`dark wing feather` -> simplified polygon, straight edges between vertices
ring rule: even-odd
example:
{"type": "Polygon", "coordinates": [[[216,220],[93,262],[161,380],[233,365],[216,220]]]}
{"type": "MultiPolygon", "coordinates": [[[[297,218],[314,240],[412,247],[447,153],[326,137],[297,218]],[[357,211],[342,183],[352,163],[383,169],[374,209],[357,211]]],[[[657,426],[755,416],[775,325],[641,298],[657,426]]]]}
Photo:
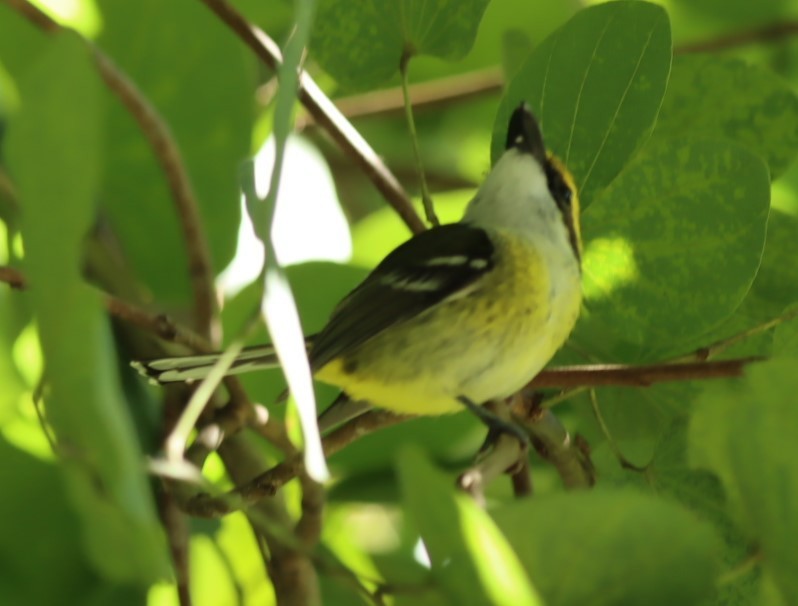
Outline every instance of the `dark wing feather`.
{"type": "Polygon", "coordinates": [[[333,359],[350,352],[389,327],[412,318],[473,283],[492,268],[494,248],[485,230],[459,223],[436,227],[415,236],[395,249],[373,270],[371,274],[338,305],[324,329],[314,339],[310,357],[313,368],[319,369],[333,359]]]}

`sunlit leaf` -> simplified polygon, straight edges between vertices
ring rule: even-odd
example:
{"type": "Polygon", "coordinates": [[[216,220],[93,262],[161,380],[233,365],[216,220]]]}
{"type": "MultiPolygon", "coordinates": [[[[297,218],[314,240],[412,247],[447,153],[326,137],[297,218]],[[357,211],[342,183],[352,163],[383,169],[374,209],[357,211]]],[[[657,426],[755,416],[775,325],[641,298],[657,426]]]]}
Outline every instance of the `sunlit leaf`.
{"type": "Polygon", "coordinates": [[[736,145],[710,141],[669,140],[641,154],[602,194],[583,217],[584,249],[584,284],[587,312],[581,329],[636,345],[636,354],[624,349],[624,355],[645,357],[655,351],[677,351],[680,344],[712,328],[737,309],[754,280],[763,250],[769,202],[769,182],[767,168],[759,157],[736,145]]]}
{"type": "Polygon", "coordinates": [[[491,150],[494,163],[504,150],[508,120],[512,111],[523,101],[528,102],[539,120],[548,147],[563,160],[573,174],[584,206],[590,204],[597,193],[619,173],[631,155],[650,136],[664,93],[671,64],[671,42],[669,21],[666,12],[659,6],[643,2],[619,1],[599,5],[581,11],[537,47],[509,83],[495,120],[491,150]]]}
{"type": "Polygon", "coordinates": [[[450,480],[435,470],[416,449],[406,448],[398,459],[399,479],[407,509],[417,525],[432,562],[433,571],[448,594],[459,603],[473,603],[517,605],[533,605],[542,603],[522,569],[506,538],[498,530],[489,516],[464,494],[455,494],[450,480]]]}

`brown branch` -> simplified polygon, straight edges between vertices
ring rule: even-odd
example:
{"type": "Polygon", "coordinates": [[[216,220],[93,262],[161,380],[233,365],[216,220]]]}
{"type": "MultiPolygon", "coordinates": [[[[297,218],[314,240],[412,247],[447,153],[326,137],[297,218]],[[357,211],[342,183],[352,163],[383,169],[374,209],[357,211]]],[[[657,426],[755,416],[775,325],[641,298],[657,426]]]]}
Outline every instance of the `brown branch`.
{"type": "Polygon", "coordinates": [[[484,507],[485,503],[484,488],[497,478],[504,474],[510,469],[516,469],[520,461],[526,459],[526,448],[522,448],[517,438],[508,434],[502,433],[497,438],[490,451],[475,464],[465,471],[458,477],[457,486],[472,496],[477,503],[484,507]]]}
{"type": "Polygon", "coordinates": [[[592,464],[587,454],[570,436],[568,432],[551,410],[540,407],[542,398],[517,396],[512,399],[513,418],[522,424],[529,433],[536,451],[557,469],[564,486],[569,489],[586,488],[593,485],[595,481],[592,464]]]}
{"type": "Polygon", "coordinates": [[[758,357],[743,358],[719,361],[675,363],[663,363],[640,366],[624,365],[591,365],[569,366],[548,369],[543,371],[527,384],[525,389],[597,387],[615,386],[636,387],[647,387],[656,383],[667,382],[740,377],[746,365],[763,360],[758,357]]]}
{"type": "Polygon", "coordinates": [[[798,21],[786,21],[773,23],[743,31],[723,35],[712,39],[684,44],[674,48],[674,55],[693,53],[711,52],[763,42],[772,43],[798,34],[798,21]]]}
{"type": "Polygon", "coordinates": [[[19,271],[13,268],[6,266],[0,266],[0,281],[8,284],[11,288],[19,290],[24,290],[27,286],[26,280],[23,274],[19,271]]]}
{"type": "MultiPolygon", "coordinates": [[[[218,498],[207,493],[199,493],[184,503],[184,511],[198,517],[220,517],[243,507],[251,506],[263,498],[273,496],[283,486],[303,471],[303,462],[301,454],[296,454],[244,484],[218,498]]],[[[325,456],[330,456],[361,437],[378,430],[401,422],[411,417],[396,415],[383,411],[373,410],[350,421],[321,440],[325,456]]]]}
{"type": "MultiPolygon", "coordinates": [[[[91,43],[86,42],[93,55],[99,73],[109,89],[115,94],[138,124],[141,131],[151,148],[164,174],[175,204],[189,259],[189,269],[194,296],[195,316],[198,331],[209,339],[213,333],[213,326],[217,310],[214,282],[209,250],[202,224],[196,198],[180,152],[168,126],[149,101],[129,78],[105,55],[91,43]]],[[[38,27],[48,33],[55,33],[61,30],[61,26],[39,9],[25,0],[4,0],[14,9],[38,27]]]]}
{"type": "Polygon", "coordinates": [[[179,510],[175,498],[169,491],[162,490],[158,491],[158,503],[161,520],[169,544],[175,575],[176,587],[180,606],[191,606],[192,602],[190,591],[190,574],[189,533],[185,514],[179,510]]]}
{"type": "MultiPolygon", "coordinates": [[[[263,499],[246,513],[258,539],[262,538],[268,546],[267,569],[273,584],[277,602],[282,605],[293,606],[322,603],[319,593],[318,577],[310,555],[299,542],[292,537],[293,521],[280,498],[263,499]]],[[[232,480],[238,484],[243,483],[265,467],[266,461],[261,449],[244,434],[238,434],[230,440],[226,440],[220,448],[219,453],[232,480]]]]}
{"type": "Polygon", "coordinates": [[[325,493],[323,485],[313,480],[303,470],[299,475],[302,486],[301,515],[295,529],[295,533],[304,549],[309,552],[315,547],[320,538],[322,530],[322,518],[325,493]]]}
{"type": "MultiPolygon", "coordinates": [[[[368,144],[344,117],[308,74],[304,71],[300,73],[299,99],[314,119],[331,137],[337,144],[367,176],[413,232],[417,233],[425,229],[424,224],[414,209],[407,194],[387,167],[368,144]]],[[[226,0],[200,0],[225,23],[255,54],[267,66],[275,72],[282,61],[281,51],[276,43],[260,29],[249,23],[226,0]]]]}
{"type": "Polygon", "coordinates": [[[4,0],[8,5],[27,19],[37,27],[49,33],[55,33],[61,30],[61,26],[47,15],[47,14],[34,5],[30,4],[27,0],[4,0]]]}
{"type": "MultiPolygon", "coordinates": [[[[414,110],[427,110],[448,105],[454,100],[463,101],[500,92],[505,84],[502,69],[496,66],[483,69],[415,84],[409,87],[411,103],[414,110]]],[[[336,99],[334,102],[339,111],[349,119],[399,114],[404,111],[402,87],[387,88],[336,99]]],[[[297,128],[301,129],[317,125],[313,114],[306,113],[297,118],[297,128]]]]}
{"type": "Polygon", "coordinates": [[[514,494],[516,498],[520,498],[532,496],[534,491],[530,467],[529,462],[527,457],[522,457],[518,462],[518,466],[510,475],[514,494]]]}

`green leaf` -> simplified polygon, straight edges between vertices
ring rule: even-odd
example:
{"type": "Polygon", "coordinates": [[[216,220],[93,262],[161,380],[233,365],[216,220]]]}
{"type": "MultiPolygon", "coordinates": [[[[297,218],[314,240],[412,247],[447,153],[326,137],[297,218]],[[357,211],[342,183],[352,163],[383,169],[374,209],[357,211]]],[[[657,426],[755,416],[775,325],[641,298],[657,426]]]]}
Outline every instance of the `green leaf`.
{"type": "Polygon", "coordinates": [[[320,0],[315,28],[311,38],[311,49],[319,64],[344,86],[361,88],[380,84],[398,72],[403,55],[429,55],[452,61],[461,59],[472,47],[481,18],[489,0],[389,0],[381,3],[368,0],[320,0]]]}
{"type": "Polygon", "coordinates": [[[798,98],[788,84],[770,71],[730,58],[696,54],[677,57],[674,61],[670,79],[658,120],[654,136],[673,138],[684,136],[728,139],[739,143],[766,159],[773,178],[781,174],[794,158],[798,149],[798,98]]]}
{"type": "Polygon", "coordinates": [[[679,350],[680,345],[723,321],[739,306],[754,280],[763,250],[769,203],[769,180],[766,166],[758,156],[736,145],[712,141],[669,141],[647,149],[605,191],[584,216],[584,291],[587,310],[580,330],[633,344],[638,350],[626,356],[645,358],[679,350]]]}
{"type": "Polygon", "coordinates": [[[7,152],[24,212],[22,229],[26,251],[25,264],[46,367],[46,412],[62,447],[70,495],[83,523],[83,536],[92,563],[107,577],[131,582],[148,583],[168,572],[167,557],[150,490],[144,475],[141,453],[119,388],[110,331],[98,294],[81,280],[83,242],[94,221],[103,160],[101,87],[86,45],[74,34],[63,33],[48,40],[45,53],[20,83],[22,108],[10,128],[7,152]]]}
{"type": "MultiPolygon", "coordinates": [[[[604,388],[596,390],[596,398],[603,418],[613,438],[619,443],[626,458],[638,466],[648,465],[656,454],[657,445],[672,426],[675,420],[683,416],[689,409],[700,388],[696,383],[690,382],[664,383],[653,385],[645,389],[613,388],[604,388]]],[[[591,440],[591,445],[596,446],[603,438],[602,434],[599,440],[591,440]]]]}
{"type": "Polygon", "coordinates": [[[697,405],[689,428],[690,458],[693,465],[714,471],[721,479],[734,512],[744,528],[758,545],[763,555],[763,565],[783,596],[785,603],[798,603],[798,577],[794,574],[798,567],[798,518],[795,514],[798,501],[798,444],[795,440],[794,430],[798,425],[798,408],[795,404],[795,395],[798,391],[798,359],[780,359],[752,366],[744,379],[709,386],[697,405]]]}
{"type": "Polygon", "coordinates": [[[404,449],[398,459],[398,469],[405,505],[417,525],[432,562],[433,572],[449,595],[460,604],[533,605],[541,602],[509,545],[488,515],[464,494],[455,494],[450,479],[436,470],[416,448],[404,449]]]}
{"type": "MultiPolygon", "coordinates": [[[[724,572],[735,570],[751,554],[751,545],[727,510],[725,496],[719,480],[716,475],[706,470],[689,467],[687,459],[687,418],[683,416],[675,420],[657,443],[652,458],[643,462],[643,470],[622,469],[617,459],[606,447],[591,448],[592,460],[597,468],[601,484],[605,487],[632,487],[658,497],[673,498],[714,527],[722,541],[721,563],[724,572]]],[[[719,585],[715,604],[750,604],[754,595],[760,590],[757,575],[742,574],[719,585]]],[[[624,455],[628,457],[627,444],[619,441],[618,445],[624,455]]],[[[690,398],[683,403],[685,407],[692,406],[694,400],[690,398]]]]}
{"type": "Polygon", "coordinates": [[[548,606],[587,604],[594,606],[637,604],[670,606],[674,604],[694,604],[711,595],[716,567],[717,540],[710,527],[676,504],[627,490],[562,494],[511,503],[496,509],[493,514],[496,522],[513,547],[548,606]]]}
{"type": "MultiPolygon", "coordinates": [[[[252,122],[252,96],[256,74],[250,57],[240,49],[240,42],[228,33],[211,12],[193,0],[144,0],[136,2],[102,2],[104,27],[99,44],[127,74],[164,119],[179,147],[197,200],[215,272],[221,271],[234,255],[240,214],[240,195],[237,180],[239,163],[249,153],[252,122]]],[[[102,200],[113,230],[130,264],[162,308],[186,306],[192,302],[187,254],[175,206],[163,171],[140,128],[120,102],[112,103],[108,124],[107,171],[102,200]]]]}
{"type": "Polygon", "coordinates": [[[798,263],[792,263],[788,262],[798,240],[798,214],[791,214],[772,207],[768,222],[766,244],[761,266],[754,285],[754,289],[758,295],[776,304],[781,308],[794,303],[798,303],[798,263]]]}
{"type": "Polygon", "coordinates": [[[661,7],[644,2],[621,1],[603,4],[583,10],[539,45],[509,84],[496,116],[491,149],[494,163],[503,152],[509,115],[523,101],[529,103],[539,119],[548,147],[562,159],[574,176],[583,206],[589,205],[600,190],[616,177],[632,154],[646,141],[652,131],[667,83],[671,60],[671,36],[667,14],[661,7]]]}
{"type": "Polygon", "coordinates": [[[54,604],[89,604],[88,596],[104,591],[120,590],[114,601],[102,602],[106,604],[141,604],[145,596],[141,587],[115,585],[100,578],[93,572],[86,558],[81,553],[80,521],[69,501],[59,470],[55,465],[40,460],[11,446],[0,435],[0,484],[3,488],[4,497],[0,502],[0,518],[7,521],[0,536],[0,560],[2,567],[0,574],[0,603],[7,604],[43,605],[54,604]],[[47,582],[42,582],[42,570],[47,570],[47,582]],[[31,539],[32,537],[47,537],[47,541],[31,539]]]}

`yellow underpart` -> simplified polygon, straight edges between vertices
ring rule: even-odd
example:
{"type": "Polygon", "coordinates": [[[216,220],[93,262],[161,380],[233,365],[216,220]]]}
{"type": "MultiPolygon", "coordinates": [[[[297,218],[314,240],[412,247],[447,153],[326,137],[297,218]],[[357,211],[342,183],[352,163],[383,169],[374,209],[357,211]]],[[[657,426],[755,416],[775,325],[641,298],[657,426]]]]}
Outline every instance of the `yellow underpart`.
{"type": "Polygon", "coordinates": [[[491,234],[496,245],[494,269],[461,295],[453,297],[407,321],[390,327],[344,357],[333,360],[316,373],[318,379],[339,386],[352,397],[400,413],[434,415],[463,410],[456,397],[463,395],[478,403],[514,393],[538,373],[561,345],[573,327],[580,304],[578,270],[565,278],[552,274],[550,257],[516,234],[495,231],[491,234]]]}

